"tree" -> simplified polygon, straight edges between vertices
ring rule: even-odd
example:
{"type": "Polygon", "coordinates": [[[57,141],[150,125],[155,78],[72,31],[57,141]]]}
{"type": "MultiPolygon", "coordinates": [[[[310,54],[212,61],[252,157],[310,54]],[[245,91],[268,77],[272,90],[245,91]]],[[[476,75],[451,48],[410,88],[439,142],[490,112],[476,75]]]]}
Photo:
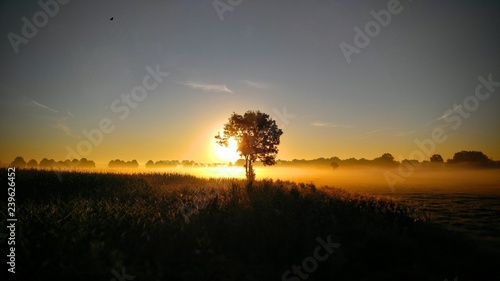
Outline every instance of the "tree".
{"type": "Polygon", "coordinates": [[[11,167],[12,166],[19,168],[25,168],[27,164],[23,158],[24,157],[16,157],[14,161],[11,163],[11,167]]]}
{"type": "Polygon", "coordinates": [[[31,159],[27,164],[27,168],[34,168],[38,167],[38,164],[36,160],[35,159],[31,159]]]}
{"type": "Polygon", "coordinates": [[[444,161],[441,155],[439,154],[435,154],[431,156],[430,161],[432,163],[443,163],[444,161]]]}
{"type": "Polygon", "coordinates": [[[451,164],[463,164],[475,166],[491,166],[493,162],[491,159],[482,152],[478,151],[463,151],[455,153],[453,159],[447,161],[451,164]]]}
{"type": "Polygon", "coordinates": [[[394,161],[394,157],[389,153],[384,153],[381,157],[375,158],[373,161],[374,164],[379,165],[394,165],[397,163],[394,161]]]}
{"type": "Polygon", "coordinates": [[[234,138],[238,144],[237,150],[241,156],[245,158],[245,167],[247,180],[251,182],[255,179],[255,174],[253,170],[253,163],[258,159],[266,166],[270,166],[276,164],[276,156],[278,152],[277,144],[280,145],[280,136],[284,133],[277,126],[275,121],[271,119],[269,115],[258,111],[253,111],[249,110],[243,116],[233,112],[233,113],[224,126],[223,134],[218,133],[215,137],[219,145],[227,147],[229,138],[234,138]]]}
{"type": "Polygon", "coordinates": [[[330,165],[334,171],[339,167],[339,164],[336,162],[332,161],[330,164],[330,165]]]}
{"type": "Polygon", "coordinates": [[[39,165],[40,168],[49,168],[53,167],[54,164],[55,166],[55,161],[52,159],[43,158],[40,162],[39,165]]]}

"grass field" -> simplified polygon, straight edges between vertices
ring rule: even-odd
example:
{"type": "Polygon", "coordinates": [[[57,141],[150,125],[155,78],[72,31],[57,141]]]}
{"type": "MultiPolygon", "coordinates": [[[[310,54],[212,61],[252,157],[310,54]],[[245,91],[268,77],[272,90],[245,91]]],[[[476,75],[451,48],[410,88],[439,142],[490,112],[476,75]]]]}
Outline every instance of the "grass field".
{"type": "MultiPolygon", "coordinates": [[[[36,170],[18,170],[16,174],[16,206],[17,210],[16,249],[16,275],[23,280],[292,280],[454,280],[495,280],[500,276],[499,253],[488,250],[487,244],[480,244],[426,221],[427,216],[395,202],[349,192],[340,189],[283,181],[261,180],[250,185],[240,179],[210,179],[178,174],[127,174],[79,172],[63,172],[58,179],[55,172],[36,170]],[[324,247],[325,242],[330,245],[336,244],[335,249],[324,247]]],[[[1,232],[5,231],[7,205],[3,195],[1,205],[1,232]]],[[[7,182],[7,170],[0,169],[1,182],[7,182]]]]}

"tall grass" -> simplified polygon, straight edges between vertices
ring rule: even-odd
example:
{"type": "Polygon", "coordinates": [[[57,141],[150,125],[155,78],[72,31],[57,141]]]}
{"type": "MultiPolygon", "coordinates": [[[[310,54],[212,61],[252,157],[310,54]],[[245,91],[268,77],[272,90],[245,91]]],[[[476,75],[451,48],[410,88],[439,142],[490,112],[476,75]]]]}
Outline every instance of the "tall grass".
{"type": "MultiPolygon", "coordinates": [[[[460,280],[488,280],[489,276],[500,276],[495,264],[499,261],[497,254],[476,249],[473,243],[429,223],[425,215],[389,200],[349,193],[339,189],[285,181],[261,180],[250,185],[239,179],[206,179],[180,174],[115,174],[80,172],[62,172],[60,181],[54,172],[39,170],[19,170],[16,175],[16,193],[18,221],[16,248],[18,274],[28,280],[54,280],[61,277],[70,280],[110,280],[115,277],[110,271],[125,268],[128,275],[135,276],[135,280],[281,280],[282,273],[312,254],[317,245],[316,238],[331,236],[333,241],[342,244],[329,259],[320,264],[318,270],[310,275],[308,280],[440,280],[460,275],[460,280]]],[[[7,208],[4,195],[0,206],[3,216],[7,208]]],[[[0,169],[1,182],[6,182],[6,169],[0,169]]],[[[6,220],[2,215],[1,227],[5,230],[6,220]]]]}

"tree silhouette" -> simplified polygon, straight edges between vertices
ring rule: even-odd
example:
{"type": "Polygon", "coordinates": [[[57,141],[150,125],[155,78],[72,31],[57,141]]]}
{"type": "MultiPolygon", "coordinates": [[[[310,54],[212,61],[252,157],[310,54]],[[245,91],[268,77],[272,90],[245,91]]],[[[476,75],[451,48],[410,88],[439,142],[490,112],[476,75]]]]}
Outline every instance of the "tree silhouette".
{"type": "Polygon", "coordinates": [[[258,159],[266,166],[268,166],[276,164],[275,158],[278,152],[277,144],[280,145],[280,136],[284,133],[277,126],[275,121],[271,119],[269,115],[258,111],[253,111],[249,110],[243,116],[233,112],[227,123],[224,126],[223,134],[218,133],[215,137],[219,145],[227,147],[229,138],[233,137],[238,144],[237,150],[241,156],[245,158],[245,167],[247,180],[251,182],[255,179],[255,174],[253,170],[253,163],[258,159]]]}
{"type": "Polygon", "coordinates": [[[376,165],[386,165],[384,166],[390,165],[394,165],[397,163],[394,161],[394,157],[389,153],[384,153],[382,156],[374,159],[373,162],[376,165]]]}
{"type": "Polygon", "coordinates": [[[35,159],[31,159],[27,164],[27,168],[36,168],[38,167],[38,163],[35,159]]]}
{"type": "Polygon", "coordinates": [[[19,168],[25,168],[27,164],[23,158],[24,157],[16,157],[14,161],[11,163],[11,167],[12,166],[19,168]]]}
{"type": "Polygon", "coordinates": [[[153,168],[155,165],[153,161],[151,160],[149,160],[145,165],[146,168],[153,168]]]}
{"type": "Polygon", "coordinates": [[[439,154],[435,154],[431,156],[430,161],[432,163],[443,163],[444,161],[441,155],[439,154]]]}
{"type": "Polygon", "coordinates": [[[339,164],[336,162],[332,161],[330,164],[330,165],[334,171],[339,167],[339,164]]]}
{"type": "Polygon", "coordinates": [[[56,162],[52,159],[43,158],[40,162],[39,165],[40,168],[51,168],[55,163],[56,162]]]}
{"type": "MultiPolygon", "coordinates": [[[[138,168],[138,162],[135,160],[125,162],[125,161],[118,159],[114,160],[112,160],[108,163],[108,167],[111,168],[138,168]]],[[[86,162],[86,160],[84,157],[83,160],[84,158],[86,162]]]]}
{"type": "Polygon", "coordinates": [[[483,167],[492,165],[493,161],[487,156],[482,152],[478,151],[463,151],[455,153],[453,159],[447,161],[451,164],[466,164],[474,166],[483,166],[483,167]]]}

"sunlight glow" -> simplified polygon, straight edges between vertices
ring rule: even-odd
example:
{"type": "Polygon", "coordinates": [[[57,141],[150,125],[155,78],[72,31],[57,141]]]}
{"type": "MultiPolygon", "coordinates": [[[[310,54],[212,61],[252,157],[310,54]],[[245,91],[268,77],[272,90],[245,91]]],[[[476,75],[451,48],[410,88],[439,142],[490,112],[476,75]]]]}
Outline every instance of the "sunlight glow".
{"type": "Polygon", "coordinates": [[[237,152],[238,145],[235,139],[233,138],[229,138],[227,147],[221,146],[217,144],[215,147],[215,151],[214,152],[216,157],[220,162],[225,163],[232,162],[234,165],[234,162],[238,160],[240,158],[239,153],[240,152],[237,152]]]}

